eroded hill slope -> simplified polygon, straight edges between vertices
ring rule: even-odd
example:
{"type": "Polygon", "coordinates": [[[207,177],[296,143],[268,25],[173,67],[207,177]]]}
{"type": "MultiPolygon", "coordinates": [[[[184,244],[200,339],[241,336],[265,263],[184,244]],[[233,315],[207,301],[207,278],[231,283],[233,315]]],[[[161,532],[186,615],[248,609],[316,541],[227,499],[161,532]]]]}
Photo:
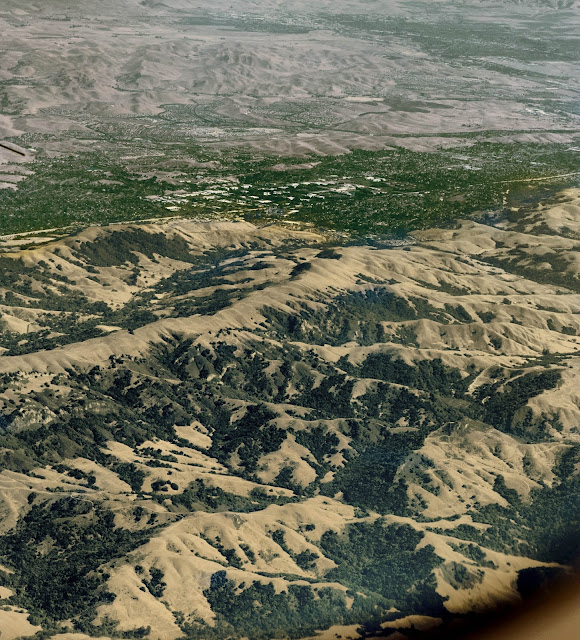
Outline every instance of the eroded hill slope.
{"type": "Polygon", "coordinates": [[[337,624],[333,634],[376,633],[394,618],[410,615],[431,616],[432,622],[519,597],[518,589],[572,563],[577,539],[578,514],[580,286],[580,212],[578,191],[567,191],[550,201],[458,223],[454,229],[419,232],[405,241],[330,247],[315,233],[237,223],[172,222],[162,225],[122,225],[88,229],[73,237],[0,255],[2,331],[0,436],[1,592],[0,626],[25,636],[42,628],[48,632],[148,638],[306,637],[337,624]]]}

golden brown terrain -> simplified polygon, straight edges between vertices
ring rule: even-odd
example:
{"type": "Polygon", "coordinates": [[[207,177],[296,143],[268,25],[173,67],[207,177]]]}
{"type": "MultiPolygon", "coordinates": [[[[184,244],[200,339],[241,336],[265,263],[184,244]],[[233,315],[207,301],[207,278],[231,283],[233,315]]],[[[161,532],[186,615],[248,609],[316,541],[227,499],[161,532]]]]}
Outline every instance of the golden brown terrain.
{"type": "Polygon", "coordinates": [[[317,636],[317,630],[332,626],[332,637],[350,637],[383,629],[438,624],[452,616],[520,599],[526,577],[534,583],[572,560],[576,537],[580,399],[580,192],[572,189],[541,203],[457,223],[453,228],[416,232],[404,242],[329,247],[315,232],[237,222],[198,223],[177,219],[164,224],[112,225],[15,250],[4,246],[0,287],[2,319],[0,473],[2,640],[31,636],[42,627],[61,640],[82,640],[87,632],[107,637],[177,638],[243,636],[256,637],[317,636]]]}

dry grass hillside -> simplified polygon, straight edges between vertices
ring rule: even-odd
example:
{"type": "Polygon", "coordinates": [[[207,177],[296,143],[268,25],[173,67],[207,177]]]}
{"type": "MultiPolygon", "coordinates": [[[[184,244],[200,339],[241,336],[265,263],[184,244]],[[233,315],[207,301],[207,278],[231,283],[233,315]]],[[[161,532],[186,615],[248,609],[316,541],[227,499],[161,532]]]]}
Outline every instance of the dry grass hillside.
{"type": "Polygon", "coordinates": [[[136,638],[315,637],[324,628],[341,637],[437,624],[518,598],[570,565],[574,556],[578,522],[580,286],[580,193],[571,189],[545,201],[457,223],[453,228],[415,232],[408,240],[332,246],[314,232],[239,222],[201,223],[177,219],[166,223],[89,228],[75,235],[18,249],[7,243],[1,256],[0,472],[1,638],[32,637],[40,627],[57,639],[136,638]]]}

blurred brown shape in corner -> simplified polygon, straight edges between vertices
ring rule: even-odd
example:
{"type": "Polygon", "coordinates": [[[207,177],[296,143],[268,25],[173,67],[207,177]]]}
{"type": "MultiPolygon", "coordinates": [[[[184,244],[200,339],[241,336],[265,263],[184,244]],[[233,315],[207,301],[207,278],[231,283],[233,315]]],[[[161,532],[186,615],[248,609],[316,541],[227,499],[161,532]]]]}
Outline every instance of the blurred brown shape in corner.
{"type": "Polygon", "coordinates": [[[552,584],[547,592],[540,592],[528,599],[521,605],[512,611],[501,616],[489,625],[485,625],[478,631],[471,631],[454,638],[462,637],[466,640],[580,640],[580,576],[576,574],[552,584]]]}

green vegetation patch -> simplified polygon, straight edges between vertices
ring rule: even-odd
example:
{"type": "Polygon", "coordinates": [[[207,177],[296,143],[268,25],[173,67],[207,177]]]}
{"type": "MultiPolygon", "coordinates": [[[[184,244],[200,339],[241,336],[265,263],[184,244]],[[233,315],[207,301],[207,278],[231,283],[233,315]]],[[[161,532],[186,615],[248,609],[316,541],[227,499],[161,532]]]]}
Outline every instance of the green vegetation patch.
{"type": "MultiPolygon", "coordinates": [[[[199,625],[185,625],[187,639],[200,638],[249,637],[261,640],[275,637],[284,638],[300,638],[314,633],[316,629],[325,628],[352,618],[353,612],[348,612],[344,593],[335,589],[327,588],[313,588],[308,585],[289,584],[286,591],[277,593],[272,583],[253,582],[250,586],[237,588],[234,582],[227,579],[225,571],[220,571],[212,575],[210,588],[204,591],[204,595],[217,615],[217,628],[212,629],[199,625]]],[[[365,605],[369,610],[372,606],[370,602],[365,605]]],[[[355,611],[360,614],[360,607],[355,607],[355,611]]]]}
{"type": "Polygon", "coordinates": [[[250,154],[241,149],[222,149],[219,154],[192,144],[168,150],[180,168],[180,187],[150,175],[156,173],[155,158],[145,157],[129,169],[113,149],[108,154],[93,152],[80,154],[74,158],[40,158],[31,166],[35,173],[20,182],[16,191],[3,189],[0,231],[7,233],[164,217],[175,215],[199,219],[242,218],[260,223],[290,220],[357,235],[385,235],[440,225],[475,212],[502,207],[505,196],[510,201],[509,190],[529,180],[545,179],[547,184],[566,186],[574,177],[565,177],[577,171],[577,154],[565,144],[518,143],[514,144],[486,141],[486,134],[466,134],[469,144],[459,150],[442,148],[430,153],[399,148],[386,151],[357,150],[335,157],[307,157],[299,168],[276,169],[287,159],[269,154],[250,154]],[[192,169],[178,160],[183,157],[204,159],[205,167],[192,169]]]}
{"type": "Polygon", "coordinates": [[[272,504],[283,504],[297,500],[291,497],[282,497],[266,493],[263,489],[257,488],[253,489],[248,497],[236,495],[225,491],[219,487],[210,486],[201,479],[197,479],[188,486],[182,493],[171,495],[170,499],[174,505],[183,507],[190,512],[199,510],[208,511],[221,511],[226,510],[236,512],[250,512],[263,509],[272,504]]]}
{"type": "Polygon", "coordinates": [[[20,519],[15,529],[0,538],[0,553],[6,566],[12,569],[14,573],[1,572],[2,582],[16,592],[11,600],[31,612],[31,622],[44,624],[71,618],[77,619],[79,627],[87,627],[99,604],[110,602],[116,597],[105,589],[105,584],[109,576],[102,567],[115,558],[120,558],[146,541],[151,532],[134,532],[114,526],[114,514],[86,499],[70,497],[50,502],[34,504],[28,513],[20,519]]]}
{"type": "Polygon", "coordinates": [[[364,593],[378,594],[387,600],[394,602],[400,611],[420,611],[426,615],[440,615],[443,611],[443,599],[436,592],[432,572],[442,561],[434,552],[434,548],[430,544],[416,549],[424,535],[408,525],[394,525],[388,526],[380,519],[370,523],[361,522],[349,525],[345,533],[340,535],[332,531],[327,532],[321,537],[320,545],[325,555],[337,563],[338,567],[328,573],[327,578],[336,580],[364,593]]]}

